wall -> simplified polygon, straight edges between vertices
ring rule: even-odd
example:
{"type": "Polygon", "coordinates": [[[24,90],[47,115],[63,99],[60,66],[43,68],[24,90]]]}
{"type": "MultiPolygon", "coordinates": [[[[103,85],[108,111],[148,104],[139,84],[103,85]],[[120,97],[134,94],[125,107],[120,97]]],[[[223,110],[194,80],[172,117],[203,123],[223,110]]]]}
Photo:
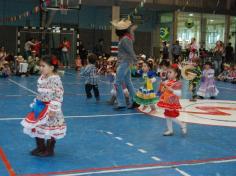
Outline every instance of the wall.
{"type": "MultiPolygon", "coordinates": [[[[38,0],[13,0],[1,0],[0,3],[0,18],[3,19],[10,16],[19,16],[17,15],[24,13],[22,12],[28,11],[33,9],[33,7],[38,6],[38,0]]],[[[34,14],[27,17],[25,17],[20,20],[13,22],[4,22],[0,21],[0,25],[4,25],[19,26],[24,26],[28,25],[34,26],[38,26],[40,20],[39,15],[34,14]]]]}

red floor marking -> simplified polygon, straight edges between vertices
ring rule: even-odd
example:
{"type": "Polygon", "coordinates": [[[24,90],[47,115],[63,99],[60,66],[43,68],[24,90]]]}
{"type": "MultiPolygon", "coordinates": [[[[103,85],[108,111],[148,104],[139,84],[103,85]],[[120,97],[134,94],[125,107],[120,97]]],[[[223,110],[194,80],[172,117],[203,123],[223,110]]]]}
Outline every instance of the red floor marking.
{"type": "Polygon", "coordinates": [[[73,170],[58,172],[53,172],[33,174],[29,174],[17,175],[20,176],[46,176],[55,175],[72,174],[85,173],[89,172],[98,171],[110,171],[120,169],[131,169],[140,168],[151,167],[166,166],[170,166],[177,167],[183,165],[187,165],[202,164],[200,163],[206,164],[210,163],[215,162],[225,161],[236,160],[236,156],[228,156],[230,157],[218,158],[212,158],[197,160],[176,161],[174,162],[163,162],[151,164],[146,164],[132,165],[116,166],[100,168],[93,168],[83,169],[73,170]]]}
{"type": "Polygon", "coordinates": [[[184,112],[188,113],[197,114],[214,115],[223,116],[230,116],[231,114],[221,111],[219,110],[236,110],[236,108],[222,107],[206,106],[198,106],[194,108],[199,109],[206,112],[187,111],[181,111],[179,112],[184,112]]]}
{"type": "Polygon", "coordinates": [[[8,161],[7,157],[4,152],[2,148],[0,146],[0,157],[4,164],[9,174],[9,176],[16,176],[16,174],[11,166],[10,162],[8,161]]]}

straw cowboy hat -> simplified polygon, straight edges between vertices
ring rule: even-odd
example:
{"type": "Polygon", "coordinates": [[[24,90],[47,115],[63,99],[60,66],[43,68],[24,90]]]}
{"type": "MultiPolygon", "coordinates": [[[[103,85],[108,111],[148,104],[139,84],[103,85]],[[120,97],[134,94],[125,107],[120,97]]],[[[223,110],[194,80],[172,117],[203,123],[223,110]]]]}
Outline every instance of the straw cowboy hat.
{"type": "Polygon", "coordinates": [[[111,62],[118,60],[116,59],[118,58],[112,56],[108,58],[108,61],[111,62]]]}
{"type": "Polygon", "coordinates": [[[195,73],[193,73],[194,66],[189,64],[190,65],[185,65],[181,70],[181,74],[184,79],[187,80],[192,80],[198,75],[195,73]]]}
{"type": "Polygon", "coordinates": [[[121,19],[123,20],[118,21],[120,20],[115,20],[111,21],[111,24],[118,30],[124,30],[129,28],[132,24],[132,22],[130,20],[126,19],[121,19]]]}

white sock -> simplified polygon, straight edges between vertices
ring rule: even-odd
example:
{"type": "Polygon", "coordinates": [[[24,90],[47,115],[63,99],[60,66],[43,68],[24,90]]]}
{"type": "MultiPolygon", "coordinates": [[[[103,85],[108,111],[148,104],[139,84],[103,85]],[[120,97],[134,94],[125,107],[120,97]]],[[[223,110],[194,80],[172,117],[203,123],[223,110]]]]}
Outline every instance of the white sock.
{"type": "Polygon", "coordinates": [[[167,124],[167,128],[169,132],[173,133],[173,130],[172,119],[171,119],[167,117],[166,116],[167,124]]]}
{"type": "Polygon", "coordinates": [[[173,121],[178,124],[181,128],[182,129],[186,128],[186,124],[185,123],[181,121],[176,118],[174,118],[173,121]]]}

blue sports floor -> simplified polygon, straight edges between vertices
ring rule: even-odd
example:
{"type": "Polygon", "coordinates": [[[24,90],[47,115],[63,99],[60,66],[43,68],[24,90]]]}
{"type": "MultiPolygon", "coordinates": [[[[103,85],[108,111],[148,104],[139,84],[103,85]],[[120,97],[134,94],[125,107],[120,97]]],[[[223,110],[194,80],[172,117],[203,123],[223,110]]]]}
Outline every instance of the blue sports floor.
{"type": "MultiPolygon", "coordinates": [[[[114,111],[111,106],[105,103],[110,97],[110,93],[111,85],[105,77],[102,77],[99,87],[101,95],[101,100],[98,104],[94,99],[87,101],[84,94],[83,78],[80,78],[76,72],[68,69],[62,78],[65,91],[63,109],[68,128],[67,136],[63,139],[57,141],[55,151],[55,156],[50,158],[40,158],[29,155],[29,151],[35,147],[35,141],[31,138],[23,134],[20,122],[30,109],[29,105],[33,100],[36,89],[36,82],[38,77],[34,76],[28,77],[12,77],[9,79],[0,79],[0,132],[1,136],[0,141],[0,176],[14,175],[27,176],[70,175],[128,176],[236,176],[236,128],[229,127],[193,124],[188,124],[188,136],[182,137],[178,126],[174,125],[175,131],[175,135],[171,137],[163,137],[162,134],[165,131],[166,123],[164,119],[143,114],[136,110],[114,111]]],[[[217,99],[224,100],[236,100],[236,85],[223,82],[217,82],[220,93],[217,99]]],[[[139,87],[139,79],[134,79],[134,83],[135,87],[139,87]]],[[[187,93],[186,84],[183,98],[188,98],[189,94],[187,93]]]]}

